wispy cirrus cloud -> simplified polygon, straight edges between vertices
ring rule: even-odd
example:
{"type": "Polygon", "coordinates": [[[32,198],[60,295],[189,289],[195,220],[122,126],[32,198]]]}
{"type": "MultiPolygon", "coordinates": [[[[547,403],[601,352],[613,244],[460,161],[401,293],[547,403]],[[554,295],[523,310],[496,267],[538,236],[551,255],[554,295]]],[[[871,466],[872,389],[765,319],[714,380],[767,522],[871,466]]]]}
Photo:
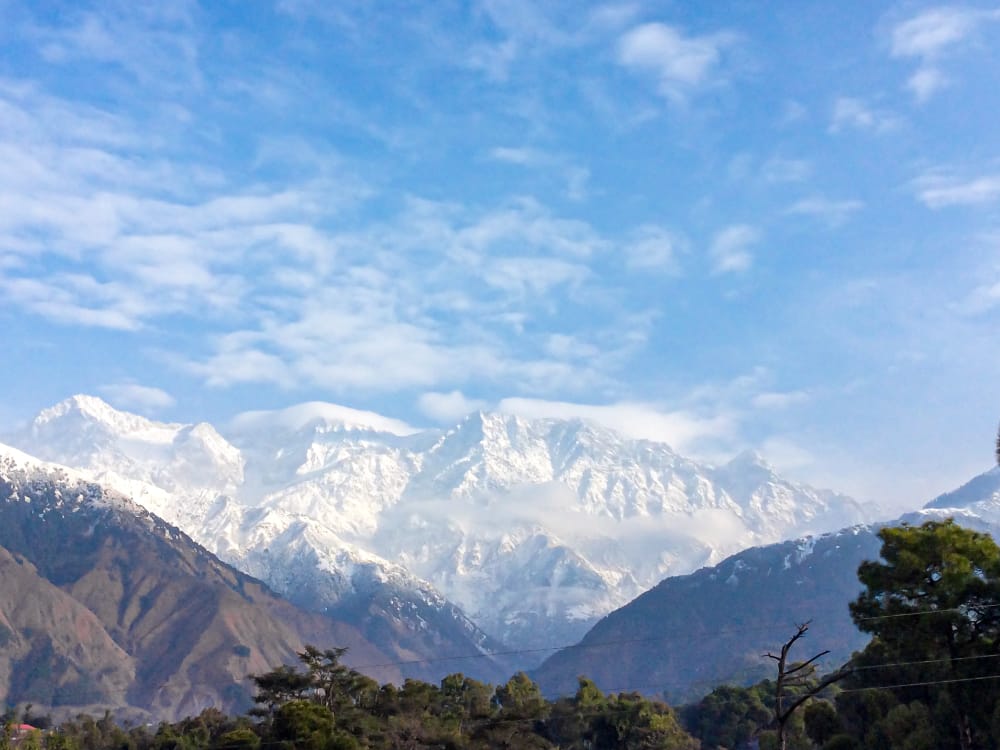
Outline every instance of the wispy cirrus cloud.
{"type": "Polygon", "coordinates": [[[861,201],[852,199],[840,200],[832,200],[818,195],[806,198],[800,199],[786,209],[785,213],[792,215],[797,215],[813,217],[823,222],[832,228],[842,225],[853,215],[862,209],[865,205],[861,201]]]}
{"type": "Polygon", "coordinates": [[[658,91],[664,96],[675,101],[682,101],[687,95],[716,80],[722,64],[724,52],[736,42],[738,36],[729,30],[707,35],[687,35],[677,27],[657,22],[650,22],[631,28],[620,37],[618,43],[618,62],[625,67],[652,75],[657,83],[658,91]]]}
{"type": "Polygon", "coordinates": [[[75,64],[83,60],[119,66],[143,85],[178,89],[201,86],[202,78],[199,66],[195,18],[197,5],[186,0],[164,4],[140,4],[117,2],[99,5],[92,9],[67,13],[59,23],[34,27],[31,32],[38,40],[42,57],[52,64],[75,64]]]}
{"type": "Polygon", "coordinates": [[[738,273],[747,271],[752,266],[754,258],[750,248],[759,242],[761,237],[760,233],[755,227],[745,224],[738,224],[724,228],[715,234],[709,248],[709,257],[712,262],[712,274],[738,273]]]}
{"type": "Polygon", "coordinates": [[[582,362],[568,349],[551,348],[551,334],[543,328],[527,336],[524,321],[543,319],[566,307],[589,305],[600,312],[598,281],[587,264],[612,245],[584,223],[555,218],[534,201],[521,201],[483,213],[414,198],[405,212],[384,224],[334,236],[340,259],[336,270],[302,279],[305,285],[258,316],[253,326],[227,333],[213,342],[214,353],[183,366],[216,387],[242,382],[271,382],[278,385],[312,384],[337,391],[424,388],[473,382],[515,380],[528,390],[591,386],[604,378],[603,369],[615,366],[615,349],[634,345],[626,339],[608,345],[622,311],[607,307],[598,315],[604,322],[586,332],[586,337],[599,336],[606,356],[599,362],[582,362]]]}
{"type": "Polygon", "coordinates": [[[127,382],[109,384],[101,386],[98,389],[109,401],[120,408],[137,409],[145,413],[156,412],[172,407],[176,402],[175,398],[161,388],[127,382]]]}
{"type": "MultiPolygon", "coordinates": [[[[658,402],[644,402],[624,400],[601,403],[585,403],[534,398],[505,398],[497,404],[498,411],[534,418],[578,418],[599,424],[631,438],[665,442],[683,454],[715,462],[725,461],[747,446],[745,428],[752,419],[761,414],[777,415],[814,400],[813,394],[803,389],[784,391],[774,389],[774,373],[763,367],[757,367],[728,380],[712,380],[684,388],[673,389],[672,398],[658,402]]],[[[773,458],[783,462],[786,458],[783,451],[775,450],[773,458]]],[[[782,444],[790,449],[793,443],[789,437],[782,444]]]]}
{"type": "Polygon", "coordinates": [[[487,403],[483,400],[468,397],[458,390],[443,393],[439,392],[425,392],[418,397],[417,408],[425,415],[438,423],[451,424],[466,415],[486,407],[487,403]]]}
{"type": "Polygon", "coordinates": [[[801,390],[795,390],[786,392],[774,391],[766,391],[759,393],[752,397],[751,402],[754,407],[760,409],[785,409],[795,405],[806,403],[810,399],[810,395],[807,391],[801,390]]]}
{"type": "Polygon", "coordinates": [[[927,9],[912,17],[898,23],[891,30],[891,53],[893,57],[916,59],[920,64],[907,81],[907,86],[919,103],[925,102],[936,93],[950,85],[950,81],[941,68],[941,62],[947,55],[971,40],[989,23],[1000,21],[1000,10],[989,10],[958,6],[943,6],[927,9]]]}
{"type": "Polygon", "coordinates": [[[655,404],[632,402],[620,402],[608,404],[589,404],[525,398],[508,398],[500,401],[497,407],[499,411],[535,419],[543,418],[566,419],[578,418],[594,422],[631,438],[667,443],[680,452],[689,455],[697,453],[703,444],[725,441],[737,433],[735,418],[727,414],[702,415],[685,409],[671,410],[655,404]]]}
{"type": "Polygon", "coordinates": [[[971,178],[963,178],[949,173],[931,172],[914,180],[913,185],[918,199],[929,208],[937,209],[955,206],[974,206],[991,204],[1000,201],[1000,174],[992,174],[971,178]]]}
{"type": "Polygon", "coordinates": [[[517,197],[479,208],[412,197],[379,221],[344,221],[353,209],[371,196],[370,188],[347,179],[335,180],[326,172],[235,188],[191,162],[153,155],[137,158],[129,151],[139,124],[84,108],[77,119],[118,127],[121,135],[91,142],[87,126],[79,136],[29,127],[52,102],[26,90],[0,92],[0,103],[22,125],[0,137],[0,151],[20,168],[0,174],[0,241],[4,259],[0,287],[7,305],[64,325],[149,332],[182,320],[197,320],[199,334],[186,351],[159,352],[160,359],[214,387],[261,383],[284,388],[318,387],[338,393],[418,388],[445,394],[468,382],[517,382],[525,392],[576,391],[602,383],[642,341],[641,309],[620,299],[593,268],[625,255],[643,264],[674,262],[670,235],[647,225],[630,234],[628,242],[613,241],[584,220],[560,216],[533,198],[517,197]],[[579,355],[601,350],[600,358],[579,355]]]}
{"type": "Polygon", "coordinates": [[[633,233],[631,240],[624,245],[626,265],[630,270],[674,274],[680,273],[679,256],[687,251],[688,243],[683,237],[663,227],[651,224],[637,228],[633,233]]]}
{"type": "Polygon", "coordinates": [[[554,153],[528,146],[516,147],[505,147],[496,147],[490,150],[489,157],[496,161],[536,170],[554,172],[560,175],[565,185],[565,193],[568,198],[575,201],[584,200],[588,195],[588,185],[591,171],[566,155],[554,153]]]}
{"type": "Polygon", "coordinates": [[[808,160],[777,157],[773,157],[761,164],[760,175],[765,182],[774,184],[802,182],[811,176],[814,167],[808,160]]]}
{"type": "Polygon", "coordinates": [[[840,96],[834,102],[829,131],[834,134],[849,130],[869,131],[878,134],[884,134],[892,131],[899,127],[900,121],[896,116],[884,110],[872,107],[860,98],[840,96]]]}

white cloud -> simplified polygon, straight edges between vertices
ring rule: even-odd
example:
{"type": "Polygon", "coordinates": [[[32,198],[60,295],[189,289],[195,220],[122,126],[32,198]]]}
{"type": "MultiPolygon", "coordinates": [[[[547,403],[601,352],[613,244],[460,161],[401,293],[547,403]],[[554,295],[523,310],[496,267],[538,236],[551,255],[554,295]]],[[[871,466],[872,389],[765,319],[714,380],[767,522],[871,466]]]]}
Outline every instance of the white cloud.
{"type": "Polygon", "coordinates": [[[811,396],[805,391],[798,390],[794,391],[782,392],[771,391],[758,393],[751,398],[751,403],[755,408],[769,410],[779,410],[807,402],[811,396]]]}
{"type": "Polygon", "coordinates": [[[234,416],[227,426],[227,430],[237,433],[248,433],[278,430],[295,432],[318,420],[367,428],[402,436],[412,435],[420,430],[402,421],[371,412],[326,402],[307,402],[276,410],[259,410],[242,412],[234,416]]]}
{"type": "Polygon", "coordinates": [[[686,243],[673,232],[655,225],[646,225],[636,230],[631,241],[626,244],[624,249],[627,268],[632,270],[649,271],[672,274],[679,272],[678,254],[682,252],[686,243]]]}
{"type": "Polygon", "coordinates": [[[584,404],[524,398],[506,398],[497,405],[500,412],[532,418],[581,419],[594,422],[631,438],[666,443],[685,456],[697,453],[703,442],[729,438],[736,432],[736,424],[733,418],[723,413],[705,417],[685,410],[665,411],[649,404],[626,402],[603,405],[584,404]]]}
{"type": "Polygon", "coordinates": [[[893,56],[902,57],[906,56],[931,57],[938,55],[946,48],[962,41],[975,29],[978,20],[984,15],[976,11],[955,7],[941,7],[926,10],[916,16],[898,24],[892,29],[891,50],[893,56]]]}
{"type": "Polygon", "coordinates": [[[949,85],[949,81],[940,70],[930,67],[921,67],[907,80],[907,86],[913,93],[918,102],[922,103],[928,100],[936,93],[949,85]]]}
{"type": "Polygon", "coordinates": [[[490,150],[489,154],[492,159],[499,161],[522,166],[536,166],[550,163],[551,157],[544,152],[528,147],[496,147],[490,150]]]}
{"type": "Polygon", "coordinates": [[[580,166],[563,154],[551,153],[530,147],[495,147],[488,152],[491,159],[505,163],[532,169],[553,172],[560,176],[565,183],[565,194],[570,200],[579,201],[587,197],[590,172],[586,167],[580,166]]]}
{"type": "Polygon", "coordinates": [[[34,28],[33,32],[38,40],[42,57],[52,64],[71,64],[80,59],[88,59],[118,65],[131,74],[144,86],[154,86],[175,89],[195,87],[201,84],[196,37],[194,33],[194,4],[183,0],[179,2],[147,4],[121,3],[98,5],[95,11],[68,13],[61,17],[68,20],[65,24],[34,28]]]}
{"type": "Polygon", "coordinates": [[[972,206],[992,203],[1000,199],[1000,175],[987,175],[971,179],[964,180],[951,175],[931,173],[918,178],[914,183],[919,200],[932,209],[963,205],[972,206]]]}
{"type": "Polygon", "coordinates": [[[918,102],[924,102],[948,85],[950,80],[939,69],[939,61],[957,47],[970,40],[985,23],[1000,20],[1000,10],[981,10],[957,6],[951,7],[944,6],[926,10],[896,25],[891,31],[891,55],[898,58],[915,58],[920,61],[920,65],[907,81],[907,86],[913,93],[918,102]]]}
{"type": "Polygon", "coordinates": [[[848,129],[867,131],[882,134],[895,130],[899,124],[898,118],[891,114],[884,111],[872,108],[861,99],[849,97],[840,97],[835,100],[833,110],[831,123],[829,129],[833,133],[838,133],[848,129]]]}
{"type": "Polygon", "coordinates": [[[723,51],[735,41],[733,33],[725,32],[702,36],[687,36],[677,28],[663,23],[647,23],[629,30],[619,39],[618,52],[619,62],[626,67],[649,72],[656,76],[661,94],[673,99],[682,98],[685,93],[702,86],[711,81],[713,73],[719,68],[723,51]]]}
{"type": "Polygon", "coordinates": [[[0,133],[0,156],[10,169],[0,171],[0,237],[4,249],[0,293],[10,307],[64,324],[133,331],[173,325],[175,318],[196,319],[203,335],[182,354],[159,353],[160,358],[218,388],[241,383],[270,383],[285,388],[316,384],[335,392],[405,388],[446,389],[474,379],[516,380],[529,392],[579,392],[602,381],[637,344],[632,306],[606,291],[590,266],[616,246],[585,221],[558,216],[533,199],[517,198],[482,210],[411,198],[397,215],[360,227],[344,224],[340,212],[368,196],[367,189],[350,180],[308,175],[272,188],[265,183],[238,190],[193,162],[157,160],[155,142],[138,158],[130,150],[143,125],[40,95],[30,86],[13,87],[0,83],[0,111],[13,126],[0,133]],[[599,339],[604,357],[587,362],[554,342],[546,325],[524,326],[573,307],[578,324],[563,332],[584,347],[599,339]],[[52,112],[66,115],[64,132],[47,121],[52,112]],[[514,321],[521,321],[517,339],[510,338],[514,321]]]}
{"type": "Polygon", "coordinates": [[[766,439],[760,446],[760,453],[781,473],[792,472],[799,469],[815,466],[817,458],[808,450],[795,441],[786,437],[773,436],[766,439]]]}
{"type": "Polygon", "coordinates": [[[778,119],[779,126],[786,127],[792,124],[800,122],[807,117],[808,111],[802,103],[795,100],[788,100],[783,105],[781,113],[778,119]]]}
{"type": "Polygon", "coordinates": [[[754,227],[744,224],[740,224],[728,227],[716,233],[709,248],[709,256],[712,262],[712,273],[717,274],[730,273],[747,271],[753,263],[753,255],[748,249],[760,240],[760,233],[754,227]]]}
{"type": "Polygon", "coordinates": [[[808,178],[812,172],[812,166],[807,160],[775,157],[765,161],[761,168],[761,176],[764,181],[770,183],[787,183],[800,182],[808,178]]]}
{"type": "Polygon", "coordinates": [[[118,383],[101,386],[98,390],[107,397],[110,402],[120,408],[128,408],[137,409],[143,412],[156,412],[170,407],[175,404],[175,399],[167,392],[159,388],[131,383],[118,383]]]}
{"type": "Polygon", "coordinates": [[[468,398],[460,390],[454,390],[446,393],[436,392],[427,392],[420,395],[417,404],[418,409],[425,415],[439,423],[453,423],[470,413],[478,411],[486,407],[486,402],[478,399],[468,398]]]}
{"type": "Polygon", "coordinates": [[[821,220],[833,227],[839,226],[846,222],[852,215],[863,208],[864,204],[858,200],[831,200],[823,197],[816,196],[799,200],[786,210],[787,214],[810,216],[821,220]]]}
{"type": "Polygon", "coordinates": [[[958,303],[955,307],[960,314],[969,315],[979,315],[995,309],[1000,305],[1000,282],[979,285],[970,292],[965,299],[958,303]]]}

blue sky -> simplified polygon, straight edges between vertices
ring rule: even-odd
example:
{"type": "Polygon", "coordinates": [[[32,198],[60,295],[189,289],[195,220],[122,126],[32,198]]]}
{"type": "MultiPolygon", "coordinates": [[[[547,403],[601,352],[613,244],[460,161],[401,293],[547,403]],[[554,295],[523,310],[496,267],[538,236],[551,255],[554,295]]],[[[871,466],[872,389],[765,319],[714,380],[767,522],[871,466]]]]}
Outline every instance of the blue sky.
{"type": "Polygon", "coordinates": [[[582,4],[577,2],[279,2],[59,3],[0,0],[0,323],[6,357],[0,376],[0,424],[13,425],[72,393],[86,392],[159,419],[226,421],[240,411],[320,399],[376,411],[419,425],[443,425],[476,408],[595,418],[630,434],[667,440],[684,453],[715,461],[753,447],[790,475],[894,506],[912,506],[988,467],[1000,408],[1000,5],[851,2],[582,4]]]}

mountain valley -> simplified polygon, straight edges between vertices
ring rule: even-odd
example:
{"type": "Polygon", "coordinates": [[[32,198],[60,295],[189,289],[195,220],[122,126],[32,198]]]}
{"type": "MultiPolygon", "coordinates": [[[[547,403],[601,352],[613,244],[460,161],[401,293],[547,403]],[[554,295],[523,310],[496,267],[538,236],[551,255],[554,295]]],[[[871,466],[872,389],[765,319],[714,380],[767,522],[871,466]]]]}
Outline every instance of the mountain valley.
{"type": "Polygon", "coordinates": [[[751,546],[871,520],[869,512],[847,497],[790,483],[751,453],[718,468],[683,459],[664,444],[626,439],[604,428],[577,420],[529,420],[505,414],[472,414],[447,431],[420,431],[385,417],[326,404],[305,404],[278,412],[253,412],[236,417],[222,434],[209,424],[164,424],[116,410],[95,397],[77,396],[46,410],[8,441],[25,452],[79,470],[92,480],[114,488],[181,529],[235,567],[262,580],[299,605],[317,611],[384,607],[406,613],[456,643],[465,638],[478,649],[538,649],[573,642],[601,617],[669,575],[684,574],[751,546]],[[381,604],[370,605],[386,589],[392,590],[381,604]]]}
{"type": "MultiPolygon", "coordinates": [[[[245,706],[247,673],[290,661],[305,642],[349,647],[348,663],[389,681],[409,676],[434,681],[457,670],[496,683],[527,667],[549,695],[573,691],[578,674],[588,674],[603,690],[634,689],[683,701],[722,681],[759,679],[771,668],[759,658],[799,622],[813,621],[810,639],[833,666],[865,643],[848,618],[846,603],[858,592],[856,565],[879,554],[868,511],[846,497],[789,483],[752,453],[715,468],[684,459],[662,444],[629,440],[589,423],[477,413],[447,431],[418,431],[383,417],[324,404],[242,415],[222,434],[209,424],[169,425],[120,411],[93,397],[74,397],[42,413],[0,450],[3,457],[0,553],[5,608],[0,608],[0,685],[6,684],[8,702],[29,698],[40,704],[130,707],[146,714],[178,716],[208,705],[245,706]]],[[[992,530],[1000,518],[1000,471],[992,470],[902,520],[958,515],[963,523],[992,530]]]]}

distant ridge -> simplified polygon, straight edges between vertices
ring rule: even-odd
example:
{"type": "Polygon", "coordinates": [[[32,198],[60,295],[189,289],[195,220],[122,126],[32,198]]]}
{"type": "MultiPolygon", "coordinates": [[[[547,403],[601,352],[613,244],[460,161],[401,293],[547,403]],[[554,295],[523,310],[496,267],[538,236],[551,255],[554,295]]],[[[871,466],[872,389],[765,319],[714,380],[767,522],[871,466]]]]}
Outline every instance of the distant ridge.
{"type": "MultiPolygon", "coordinates": [[[[446,648],[456,652],[532,649],[577,640],[601,617],[669,575],[689,572],[747,547],[870,520],[866,510],[846,496],[789,482],[757,455],[749,452],[718,468],[687,459],[663,443],[631,439],[581,419],[536,419],[486,412],[472,413],[448,429],[416,431],[409,425],[376,414],[315,402],[279,410],[244,413],[225,428],[160,423],[120,412],[94,397],[77,396],[44,412],[10,442],[29,453],[72,466],[94,480],[114,487],[179,527],[230,564],[261,579],[305,608],[343,613],[361,628],[386,616],[398,633],[378,645],[402,660],[422,658],[446,648]]],[[[527,658],[512,666],[534,666],[527,658]]]]}
{"type": "MultiPolygon", "coordinates": [[[[775,650],[801,622],[810,621],[809,641],[815,651],[830,650],[822,665],[828,669],[839,666],[868,641],[849,618],[848,604],[861,590],[856,571],[862,560],[877,559],[882,545],[876,534],[881,525],[858,525],[833,533],[747,549],[715,565],[684,576],[670,577],[597,623],[577,644],[553,654],[532,674],[550,696],[574,692],[577,676],[584,673],[604,689],[634,689],[652,695],[666,693],[675,701],[695,699],[717,685],[729,682],[747,684],[773,675],[773,664],[760,658],[761,653],[775,650]]],[[[932,500],[921,510],[908,513],[887,524],[915,524],[952,517],[962,525],[1000,537],[1000,470],[993,468],[957,489],[932,500]]]]}

